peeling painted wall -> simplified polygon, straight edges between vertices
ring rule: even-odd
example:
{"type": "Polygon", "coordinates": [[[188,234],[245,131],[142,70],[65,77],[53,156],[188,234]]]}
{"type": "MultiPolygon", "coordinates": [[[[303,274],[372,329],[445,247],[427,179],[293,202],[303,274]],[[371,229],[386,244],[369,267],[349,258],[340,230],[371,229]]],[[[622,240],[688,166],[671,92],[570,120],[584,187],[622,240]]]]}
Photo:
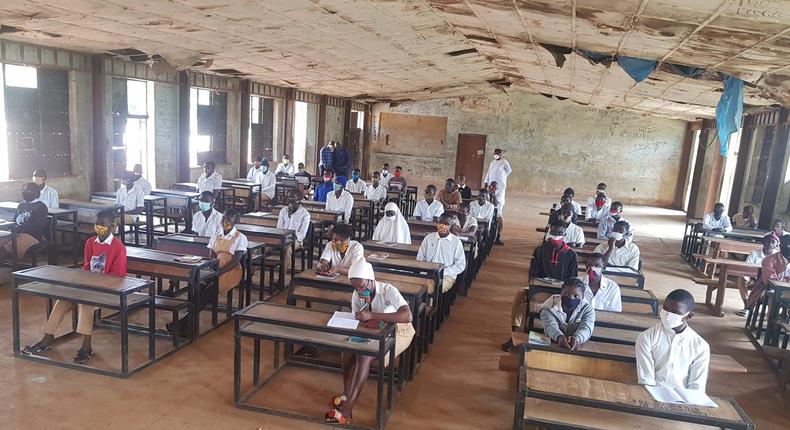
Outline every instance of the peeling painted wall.
{"type": "Polygon", "coordinates": [[[329,140],[334,140],[338,142],[343,142],[343,130],[344,112],[343,108],[332,106],[326,106],[326,129],[325,134],[326,142],[322,142],[320,146],[324,146],[329,140]]]}
{"type": "Polygon", "coordinates": [[[383,111],[428,115],[448,116],[447,148],[444,156],[435,158],[371,153],[371,170],[378,170],[383,162],[402,165],[409,182],[422,187],[428,183],[441,184],[446,178],[454,175],[458,133],[487,134],[485,171],[492,158],[493,148],[502,148],[514,171],[508,182],[508,190],[560,196],[565,187],[573,187],[580,199],[592,193],[597,182],[607,182],[611,196],[627,203],[635,203],[671,206],[675,199],[686,121],[636,115],[628,112],[588,108],[524,93],[508,95],[407,103],[392,108],[379,104],[374,111],[375,124],[372,139],[378,139],[378,114],[383,111]]]}

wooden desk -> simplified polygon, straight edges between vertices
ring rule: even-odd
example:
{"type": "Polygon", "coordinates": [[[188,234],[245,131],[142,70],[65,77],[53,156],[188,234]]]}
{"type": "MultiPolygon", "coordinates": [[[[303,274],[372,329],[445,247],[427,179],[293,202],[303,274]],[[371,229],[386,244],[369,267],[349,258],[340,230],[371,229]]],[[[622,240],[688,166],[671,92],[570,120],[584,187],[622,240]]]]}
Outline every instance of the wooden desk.
{"type": "MultiPolygon", "coordinates": [[[[175,226],[176,232],[178,232],[178,218],[183,217],[186,231],[192,231],[192,209],[194,202],[199,199],[200,194],[193,191],[174,189],[167,190],[163,189],[153,189],[150,195],[157,196],[162,196],[166,198],[165,211],[164,216],[168,218],[173,218],[175,226]],[[172,214],[168,213],[171,208],[174,213],[172,214]]],[[[168,233],[167,222],[165,225],[165,233],[168,233]]]]}
{"type": "MultiPolygon", "coordinates": [[[[118,277],[56,266],[40,266],[13,273],[12,311],[13,327],[13,348],[15,357],[44,362],[61,366],[110,376],[127,377],[156,361],[155,342],[155,328],[154,287],[152,282],[139,279],[118,277]],[[27,355],[20,352],[19,294],[31,295],[118,310],[120,318],[121,354],[121,372],[98,368],[83,364],[76,364],[70,361],[61,361],[42,355],[27,355]],[[133,369],[129,370],[128,319],[129,312],[146,306],[149,312],[148,327],[148,361],[133,369]],[[134,294],[147,289],[149,294],[134,294]]],[[[72,331],[68,334],[58,337],[55,342],[71,336],[76,332],[72,331]]]]}
{"type": "MultiPolygon", "coordinates": [[[[757,277],[758,272],[762,264],[749,263],[742,261],[718,258],[706,258],[702,259],[707,263],[719,266],[719,282],[717,288],[716,302],[714,306],[714,315],[724,317],[722,310],[727,282],[727,276],[742,276],[757,277]]],[[[709,288],[706,295],[706,304],[710,304],[712,288],[709,288]]]]}
{"type": "Polygon", "coordinates": [[[230,188],[233,192],[233,198],[237,197],[245,201],[246,211],[249,212],[255,210],[255,199],[257,198],[258,207],[261,207],[262,201],[262,189],[261,184],[248,180],[245,178],[241,178],[237,179],[223,179],[223,186],[230,188]],[[235,190],[241,190],[243,195],[236,195],[235,190]]]}
{"type": "Polygon", "coordinates": [[[379,202],[371,200],[352,194],[354,198],[353,209],[356,212],[356,216],[352,217],[355,224],[357,224],[356,229],[360,233],[358,237],[364,240],[371,238],[375,227],[376,215],[379,211],[379,202]]]}
{"type": "Polygon", "coordinates": [[[762,345],[778,347],[779,339],[779,328],[777,324],[777,320],[780,310],[780,303],[790,301],[790,282],[774,281],[769,281],[774,290],[772,294],[765,293],[768,300],[768,321],[765,338],[762,345]]]}
{"type": "MultiPolygon", "coordinates": [[[[619,287],[621,292],[622,312],[654,317],[658,316],[659,310],[659,302],[652,291],[631,287],[619,287]]],[[[559,294],[563,284],[549,284],[539,280],[532,280],[528,295],[530,302],[534,302],[539,305],[549,298],[552,294],[559,294]]],[[[602,311],[596,311],[597,314],[602,311]]]]}
{"type": "Polygon", "coordinates": [[[415,258],[419,250],[419,246],[415,245],[391,243],[385,243],[378,241],[368,240],[362,243],[365,250],[375,251],[376,253],[383,254],[398,254],[415,258]]]}
{"type": "Polygon", "coordinates": [[[14,223],[3,223],[0,226],[0,242],[2,242],[9,237],[11,241],[11,254],[10,258],[12,263],[12,271],[16,271],[18,263],[17,248],[17,234],[9,230],[17,224],[14,223]],[[4,230],[7,228],[8,230],[4,230]]]}
{"type": "MultiPolygon", "coordinates": [[[[279,250],[279,278],[278,282],[280,291],[285,289],[286,269],[286,249],[290,246],[294,252],[295,238],[295,231],[293,230],[258,226],[259,225],[237,224],[236,229],[247,236],[248,238],[258,242],[265,243],[270,250],[279,250]]],[[[263,302],[264,280],[264,273],[261,274],[259,289],[259,300],[263,302]]],[[[291,251],[291,267],[293,267],[295,262],[295,253],[291,251]]],[[[275,287],[271,284],[272,295],[275,287]]]]}
{"type": "MultiPolygon", "coordinates": [[[[165,213],[167,213],[167,201],[164,196],[146,195],[144,198],[144,213],[146,221],[146,247],[153,248],[154,228],[154,218],[155,208],[159,202],[165,213]]],[[[116,200],[117,192],[113,191],[102,191],[100,192],[94,192],[90,194],[91,201],[99,200],[114,203],[116,200]]],[[[166,228],[166,216],[165,219],[165,230],[166,228]]]]}
{"type": "Polygon", "coordinates": [[[380,329],[368,329],[362,324],[355,330],[326,327],[331,314],[290,306],[258,302],[236,313],[234,345],[234,400],[237,406],[244,409],[290,417],[315,422],[315,417],[300,415],[293,412],[273,409],[251,401],[257,392],[266,387],[267,383],[279,375],[282,369],[290,365],[326,370],[324,366],[290,353],[291,345],[302,345],[316,348],[375,357],[377,361],[376,430],[383,429],[392,410],[394,378],[395,348],[395,324],[386,324],[380,329]],[[242,355],[241,340],[245,337],[253,339],[254,345],[252,364],[252,388],[245,393],[241,393],[242,355]],[[262,381],[260,377],[260,340],[274,341],[273,372],[262,381]],[[370,339],[369,343],[348,342],[349,335],[370,339]],[[280,343],[285,343],[284,365],[280,363],[280,343]],[[388,366],[384,365],[386,357],[389,357],[388,366]],[[385,384],[387,392],[386,401],[384,397],[385,384]]]}
{"type": "MultiPolygon", "coordinates": [[[[312,268],[313,266],[316,247],[320,253],[323,239],[322,235],[325,221],[313,219],[311,215],[310,221],[310,225],[305,236],[305,242],[303,245],[307,251],[307,267],[312,268]]],[[[256,225],[273,228],[277,228],[279,211],[277,209],[277,214],[266,212],[253,212],[240,216],[240,224],[256,225]]]]}
{"type": "MultiPolygon", "coordinates": [[[[119,223],[118,227],[120,232],[125,230],[125,210],[123,206],[114,204],[114,202],[87,202],[68,199],[60,199],[59,204],[61,209],[68,209],[77,211],[78,234],[83,234],[89,237],[95,235],[93,225],[99,212],[109,209],[115,213],[119,223]],[[81,224],[84,229],[79,229],[81,224]]],[[[120,236],[120,240],[125,243],[125,239],[120,236]]],[[[59,230],[65,230],[63,227],[59,230]]]]}
{"type": "MultiPolygon", "coordinates": [[[[53,208],[48,208],[48,216],[49,224],[48,233],[50,244],[48,247],[48,260],[49,264],[58,265],[57,256],[57,250],[59,246],[57,239],[58,221],[66,223],[70,223],[71,227],[73,249],[72,250],[72,264],[76,265],[78,261],[78,256],[80,252],[78,237],[77,220],[77,209],[53,208]]],[[[7,201],[5,202],[0,202],[0,213],[7,214],[11,214],[12,219],[15,214],[19,203],[7,201]]],[[[9,228],[16,223],[11,220],[9,228]]],[[[16,252],[14,249],[14,261],[16,261],[16,252]]]]}

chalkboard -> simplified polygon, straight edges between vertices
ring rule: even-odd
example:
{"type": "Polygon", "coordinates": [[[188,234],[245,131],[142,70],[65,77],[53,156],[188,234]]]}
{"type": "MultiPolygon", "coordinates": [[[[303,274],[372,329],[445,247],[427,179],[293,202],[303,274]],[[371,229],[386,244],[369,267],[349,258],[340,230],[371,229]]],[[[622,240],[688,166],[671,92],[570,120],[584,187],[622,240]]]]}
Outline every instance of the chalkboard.
{"type": "Polygon", "coordinates": [[[375,152],[394,154],[437,157],[444,156],[446,148],[447,124],[447,117],[420,115],[413,115],[394,113],[380,113],[379,130],[374,148],[375,152]]]}

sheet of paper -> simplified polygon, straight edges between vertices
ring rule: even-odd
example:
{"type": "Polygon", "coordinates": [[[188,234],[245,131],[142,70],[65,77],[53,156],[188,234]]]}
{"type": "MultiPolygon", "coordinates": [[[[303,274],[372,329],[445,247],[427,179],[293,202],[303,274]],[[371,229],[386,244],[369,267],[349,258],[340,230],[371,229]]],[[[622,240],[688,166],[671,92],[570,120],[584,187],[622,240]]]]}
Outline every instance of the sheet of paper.
{"type": "Polygon", "coordinates": [[[537,332],[531,331],[529,333],[529,343],[532,344],[547,346],[551,344],[551,339],[547,336],[537,332]]]}
{"type": "Polygon", "coordinates": [[[385,253],[372,253],[374,254],[370,254],[368,257],[369,260],[375,260],[380,261],[386,259],[389,255],[385,253]]]}
{"type": "Polygon", "coordinates": [[[269,212],[252,212],[247,215],[251,216],[256,217],[261,217],[266,216],[272,214],[269,212]]]}
{"type": "Polygon", "coordinates": [[[330,275],[317,275],[316,277],[317,279],[332,280],[336,279],[339,275],[339,273],[334,273],[330,275]]]}
{"type": "Polygon", "coordinates": [[[393,247],[397,245],[397,243],[395,242],[391,242],[379,241],[376,243],[383,246],[392,247],[393,247]]]}
{"type": "Polygon", "coordinates": [[[686,404],[709,407],[718,407],[718,405],[709,398],[703,391],[664,386],[645,386],[647,390],[656,401],[666,403],[686,404]]]}
{"type": "Polygon", "coordinates": [[[327,327],[341,328],[346,329],[355,329],[358,327],[359,321],[354,318],[354,314],[350,312],[345,312],[335,311],[333,315],[327,323],[327,327]]]}

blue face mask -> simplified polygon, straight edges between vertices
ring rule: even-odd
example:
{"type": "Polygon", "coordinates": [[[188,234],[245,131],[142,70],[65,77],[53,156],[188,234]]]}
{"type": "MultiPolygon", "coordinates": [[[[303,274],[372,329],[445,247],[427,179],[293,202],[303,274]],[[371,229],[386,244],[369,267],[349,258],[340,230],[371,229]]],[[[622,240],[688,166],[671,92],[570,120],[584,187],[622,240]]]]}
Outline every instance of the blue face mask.
{"type": "Polygon", "coordinates": [[[340,184],[335,183],[334,185],[333,183],[333,190],[336,191],[340,190],[342,187],[342,185],[340,184]]]}
{"type": "Polygon", "coordinates": [[[352,172],[352,179],[356,181],[360,179],[360,175],[358,174],[353,174],[352,172]]]}
{"type": "Polygon", "coordinates": [[[561,297],[562,306],[570,310],[574,310],[575,309],[579,306],[581,302],[581,298],[572,299],[572,298],[564,296],[561,297]]]}
{"type": "Polygon", "coordinates": [[[212,204],[208,202],[199,202],[199,207],[201,211],[205,212],[209,211],[212,207],[212,204]]]}

